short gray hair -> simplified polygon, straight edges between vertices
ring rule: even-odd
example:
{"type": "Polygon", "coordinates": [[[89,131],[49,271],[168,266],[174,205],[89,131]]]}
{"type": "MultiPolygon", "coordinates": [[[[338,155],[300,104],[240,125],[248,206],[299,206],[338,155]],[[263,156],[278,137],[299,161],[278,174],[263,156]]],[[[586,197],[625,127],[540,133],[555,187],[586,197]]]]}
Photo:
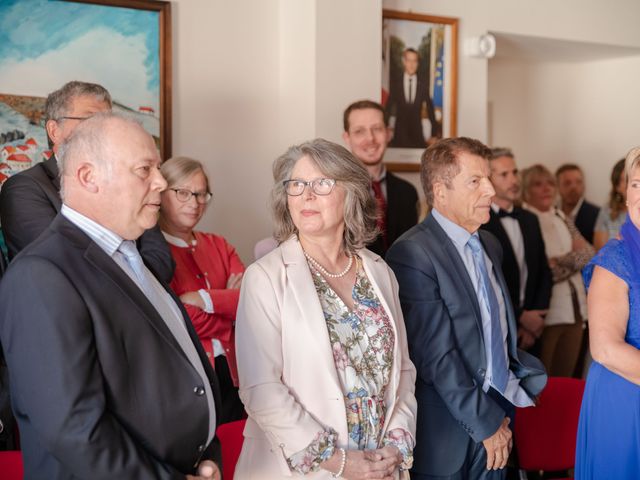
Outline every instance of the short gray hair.
{"type": "Polygon", "coordinates": [[[169,187],[171,187],[190,177],[198,171],[202,172],[206,181],[207,191],[211,193],[210,181],[203,165],[200,161],[184,156],[180,156],[178,157],[173,157],[163,163],[160,168],[162,174],[167,182],[169,187]]]}
{"type": "Polygon", "coordinates": [[[344,220],[345,224],[343,246],[346,252],[353,254],[373,241],[378,233],[377,227],[376,204],[370,190],[371,179],[364,165],[358,160],[344,147],[323,139],[316,139],[301,144],[292,146],[274,162],[273,169],[274,184],[271,194],[271,208],[275,226],[274,236],[280,244],[297,231],[288,209],[287,195],[283,181],[290,180],[295,164],[306,155],[324,175],[337,181],[337,185],[345,190],[344,220]]]}
{"type": "Polygon", "coordinates": [[[508,157],[512,159],[514,159],[515,158],[513,153],[511,149],[503,147],[493,147],[495,148],[491,148],[491,155],[490,160],[494,160],[501,157],[508,157]]]}
{"type": "Polygon", "coordinates": [[[66,140],[60,146],[56,155],[61,183],[60,195],[64,202],[65,188],[64,181],[65,175],[69,173],[70,163],[79,158],[91,159],[94,164],[99,165],[109,176],[112,165],[110,159],[112,153],[109,143],[105,141],[108,125],[115,121],[128,123],[131,127],[142,128],[141,124],[136,120],[117,113],[107,112],[102,112],[94,115],[80,123],[66,140]]]}
{"type": "Polygon", "coordinates": [[[46,100],[45,107],[45,120],[57,120],[66,115],[69,111],[71,107],[72,99],[79,96],[91,96],[102,102],[107,103],[110,110],[112,107],[112,100],[108,91],[101,85],[79,81],[70,81],[59,89],[49,94],[46,100]]]}

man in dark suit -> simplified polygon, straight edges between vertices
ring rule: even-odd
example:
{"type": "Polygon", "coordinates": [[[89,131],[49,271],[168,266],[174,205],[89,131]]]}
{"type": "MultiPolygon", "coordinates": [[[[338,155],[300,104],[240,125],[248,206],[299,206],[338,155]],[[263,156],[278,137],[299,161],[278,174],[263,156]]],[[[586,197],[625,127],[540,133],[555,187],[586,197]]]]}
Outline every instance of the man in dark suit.
{"type": "Polygon", "coordinates": [[[424,148],[442,136],[440,123],[436,121],[434,108],[429,93],[427,83],[418,75],[419,55],[415,49],[407,48],[402,55],[402,61],[404,70],[401,76],[391,80],[389,96],[386,108],[393,125],[393,136],[390,143],[390,147],[413,148],[424,148]],[[430,134],[425,137],[423,122],[427,118],[430,123],[430,134]]]}
{"type": "Polygon", "coordinates": [[[515,315],[518,320],[518,332],[519,346],[534,354],[538,354],[539,344],[535,342],[540,336],[544,327],[544,317],[548,308],[551,294],[552,278],[545,252],[545,246],[537,216],[515,205],[520,197],[520,181],[514,156],[510,149],[502,148],[493,148],[490,159],[491,181],[496,193],[492,202],[489,222],[480,227],[495,235],[502,247],[503,252],[502,269],[509,291],[510,299],[515,311],[515,315]]]}
{"type": "Polygon", "coordinates": [[[377,202],[379,219],[378,224],[381,233],[368,248],[383,257],[389,246],[403,233],[417,223],[418,215],[418,197],[416,189],[408,182],[385,170],[383,159],[390,136],[388,121],[383,108],[380,104],[369,100],[360,100],[348,106],[343,115],[343,139],[350,150],[366,167],[372,179],[372,192],[377,202]]]}
{"type": "Polygon", "coordinates": [[[137,122],[103,112],[79,124],[60,150],[63,208],[44,232],[14,259],[0,285],[0,337],[9,369],[14,412],[18,421],[26,478],[67,479],[77,478],[160,479],[190,479],[198,468],[200,478],[219,479],[220,473],[214,461],[219,458],[219,447],[215,439],[217,390],[215,376],[188,317],[178,298],[145,267],[135,247],[135,240],[157,222],[161,192],[167,185],[159,170],[160,159],[152,138],[137,122]]]}
{"type": "Polygon", "coordinates": [[[540,361],[516,347],[516,323],[506,284],[501,271],[502,254],[499,242],[489,233],[477,229],[489,220],[491,199],[495,192],[489,179],[489,149],[479,141],[467,138],[447,138],[429,147],[422,156],[421,177],[428,203],[432,208],[428,217],[397,240],[385,258],[397,277],[401,304],[407,328],[410,355],[417,369],[416,392],[418,411],[416,441],[412,479],[502,479],[512,443],[509,425],[515,406],[530,406],[546,384],[546,375],[540,361]]]}
{"type": "Polygon", "coordinates": [[[584,176],[581,168],[575,164],[564,164],[558,168],[555,175],[560,199],[560,207],[564,214],[573,221],[583,237],[592,245],[595,225],[600,209],[599,207],[585,200],[585,191],[584,176]]]}
{"type": "MultiPolygon", "coordinates": [[[[49,159],[11,177],[5,183],[0,193],[0,218],[10,260],[44,231],[61,209],[59,174],[56,155],[59,147],[83,121],[97,113],[111,111],[112,103],[109,92],[102,86],[86,82],[72,81],[50,94],[45,104],[46,129],[50,145],[54,153],[49,159]]],[[[148,267],[165,282],[170,282],[173,274],[174,265],[169,248],[159,229],[155,227],[140,237],[139,246],[142,255],[148,267]]]]}

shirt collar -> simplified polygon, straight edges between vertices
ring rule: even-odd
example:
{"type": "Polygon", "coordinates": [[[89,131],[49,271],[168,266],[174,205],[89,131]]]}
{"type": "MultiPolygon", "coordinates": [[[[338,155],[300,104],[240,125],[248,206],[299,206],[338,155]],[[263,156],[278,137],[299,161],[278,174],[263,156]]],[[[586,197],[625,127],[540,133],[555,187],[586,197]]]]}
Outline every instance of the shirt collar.
{"type": "MultiPolygon", "coordinates": [[[[186,241],[178,237],[172,235],[164,231],[162,231],[162,233],[165,239],[168,243],[177,247],[184,248],[186,248],[190,246],[186,241]]],[[[197,242],[194,237],[194,239],[192,242],[191,246],[193,246],[197,244],[197,242]]]]}
{"type": "Polygon", "coordinates": [[[449,238],[461,248],[465,246],[472,235],[465,229],[447,218],[443,215],[434,207],[431,212],[434,218],[443,229],[449,238]]]}
{"type": "Polygon", "coordinates": [[[110,230],[84,215],[63,203],[60,213],[67,219],[83,231],[110,256],[114,254],[124,239],[110,230]]]}

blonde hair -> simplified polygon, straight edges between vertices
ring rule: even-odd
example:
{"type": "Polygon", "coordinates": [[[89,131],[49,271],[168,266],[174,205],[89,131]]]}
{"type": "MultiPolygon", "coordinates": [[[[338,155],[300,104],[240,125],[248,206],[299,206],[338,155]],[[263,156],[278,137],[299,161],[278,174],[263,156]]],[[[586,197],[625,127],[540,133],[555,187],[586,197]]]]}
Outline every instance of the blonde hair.
{"type": "Polygon", "coordinates": [[[202,172],[206,180],[207,192],[211,192],[209,179],[202,163],[197,160],[183,156],[176,157],[173,157],[163,163],[160,168],[161,172],[168,184],[168,187],[171,187],[190,177],[198,171],[202,172]]]}
{"type": "Polygon", "coordinates": [[[556,179],[548,168],[541,164],[536,164],[527,168],[522,171],[522,201],[529,203],[529,189],[533,181],[538,178],[547,178],[556,187],[556,179]]]}

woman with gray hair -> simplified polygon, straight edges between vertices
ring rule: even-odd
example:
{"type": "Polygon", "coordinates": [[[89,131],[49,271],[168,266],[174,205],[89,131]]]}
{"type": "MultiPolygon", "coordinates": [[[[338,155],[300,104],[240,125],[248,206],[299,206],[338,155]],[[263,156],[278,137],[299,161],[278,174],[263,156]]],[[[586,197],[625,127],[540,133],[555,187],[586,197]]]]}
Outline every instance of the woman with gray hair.
{"type": "Polygon", "coordinates": [[[371,181],[365,167],[345,148],[320,138],[291,148],[274,162],[271,205],[279,247],[247,268],[242,285],[237,318],[236,346],[240,383],[240,395],[249,416],[244,433],[245,439],[236,470],[236,478],[283,479],[298,474],[311,479],[345,478],[358,479],[375,472],[375,478],[390,479],[408,475],[414,441],[416,404],[414,396],[415,369],[408,356],[406,334],[394,275],[381,258],[363,247],[376,236],[375,202],[369,190],[371,181]]]}

